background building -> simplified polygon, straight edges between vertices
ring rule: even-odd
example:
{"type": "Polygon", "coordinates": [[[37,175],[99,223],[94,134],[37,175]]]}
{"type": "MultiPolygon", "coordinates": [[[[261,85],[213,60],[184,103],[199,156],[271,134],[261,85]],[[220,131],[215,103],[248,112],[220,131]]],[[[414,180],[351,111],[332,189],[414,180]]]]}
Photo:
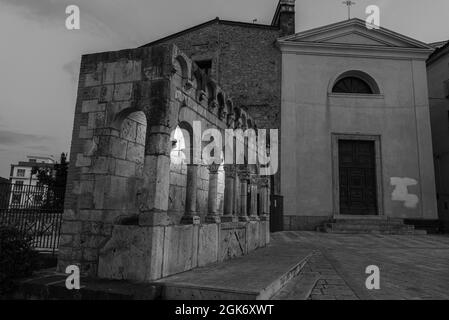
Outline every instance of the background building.
{"type": "Polygon", "coordinates": [[[28,155],[26,161],[20,161],[16,164],[11,165],[10,181],[12,185],[12,190],[10,198],[10,207],[24,206],[28,206],[40,201],[42,201],[43,194],[46,192],[44,187],[40,190],[33,187],[38,187],[39,181],[36,174],[32,173],[33,168],[48,168],[52,169],[56,163],[52,155],[28,155]]]}
{"type": "Polygon", "coordinates": [[[10,193],[11,187],[10,180],[2,177],[0,177],[0,208],[7,208],[9,205],[10,197],[10,193]]]}
{"type": "Polygon", "coordinates": [[[449,145],[448,141],[449,137],[449,42],[445,46],[441,47],[430,56],[427,62],[427,69],[432,129],[433,146],[434,152],[438,206],[439,217],[445,231],[449,231],[449,145]]]}

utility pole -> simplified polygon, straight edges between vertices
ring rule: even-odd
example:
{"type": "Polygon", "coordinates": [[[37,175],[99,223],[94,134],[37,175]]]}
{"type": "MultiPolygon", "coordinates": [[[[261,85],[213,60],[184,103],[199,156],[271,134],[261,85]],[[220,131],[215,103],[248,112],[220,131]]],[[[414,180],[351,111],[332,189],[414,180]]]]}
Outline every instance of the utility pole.
{"type": "Polygon", "coordinates": [[[350,0],[346,1],[341,2],[346,5],[348,9],[348,20],[352,19],[351,18],[351,6],[356,4],[356,3],[350,0]]]}

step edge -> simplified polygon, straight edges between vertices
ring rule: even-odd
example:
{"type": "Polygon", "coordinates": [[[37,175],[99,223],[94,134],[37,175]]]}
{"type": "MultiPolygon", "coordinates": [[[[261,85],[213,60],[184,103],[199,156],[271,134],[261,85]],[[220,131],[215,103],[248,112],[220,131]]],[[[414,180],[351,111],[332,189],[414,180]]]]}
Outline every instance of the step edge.
{"type": "Polygon", "coordinates": [[[316,253],[315,249],[300,261],[297,263],[286,272],[268,285],[268,286],[261,290],[257,300],[269,300],[275,295],[284,287],[299,275],[304,267],[312,256],[316,253]]]}
{"type": "Polygon", "coordinates": [[[297,278],[299,278],[298,280],[298,284],[295,285],[307,285],[307,288],[304,293],[301,297],[300,299],[282,299],[283,289],[293,283],[294,280],[291,281],[293,282],[288,284],[275,295],[273,297],[271,300],[290,300],[295,301],[308,300],[313,290],[316,286],[316,285],[321,278],[321,275],[317,272],[303,272],[305,273],[300,273],[297,278]],[[313,280],[309,282],[307,280],[306,276],[310,276],[313,280]]]}

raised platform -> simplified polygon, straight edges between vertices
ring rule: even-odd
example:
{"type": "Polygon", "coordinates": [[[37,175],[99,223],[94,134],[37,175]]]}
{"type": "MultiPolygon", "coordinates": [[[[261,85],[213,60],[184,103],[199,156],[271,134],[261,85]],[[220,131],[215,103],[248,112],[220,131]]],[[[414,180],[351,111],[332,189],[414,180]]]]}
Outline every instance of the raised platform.
{"type": "Polygon", "coordinates": [[[61,299],[87,300],[94,299],[157,300],[161,299],[172,300],[201,300],[205,299],[216,300],[264,300],[273,298],[282,288],[298,275],[313,253],[310,249],[300,248],[279,242],[272,244],[265,248],[257,250],[245,256],[189,271],[150,283],[143,283],[128,281],[81,278],[81,290],[69,290],[65,289],[65,280],[67,275],[47,270],[36,274],[33,278],[22,280],[19,284],[18,289],[11,298],[20,299],[42,299],[46,300],[61,299]]]}
{"type": "Polygon", "coordinates": [[[216,300],[266,300],[271,298],[292,279],[297,276],[311,255],[312,250],[287,245],[283,244],[273,244],[264,249],[260,249],[244,257],[203,268],[199,268],[191,271],[169,277],[155,282],[162,287],[161,299],[201,300],[205,299],[216,300]]]}
{"type": "Polygon", "coordinates": [[[115,225],[112,231],[112,236],[100,251],[98,277],[105,279],[118,280],[128,280],[148,283],[197,268],[244,256],[259,248],[264,248],[270,241],[269,226],[269,221],[261,221],[237,222],[228,222],[208,224],[200,224],[157,226],[152,227],[115,225]]]}

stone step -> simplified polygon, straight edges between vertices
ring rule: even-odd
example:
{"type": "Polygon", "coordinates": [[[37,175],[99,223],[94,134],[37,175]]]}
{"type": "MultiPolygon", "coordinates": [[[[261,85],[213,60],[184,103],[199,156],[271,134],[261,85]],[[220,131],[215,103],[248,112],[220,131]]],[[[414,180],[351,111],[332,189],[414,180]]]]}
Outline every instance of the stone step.
{"type": "Polygon", "coordinates": [[[413,231],[414,227],[410,225],[388,224],[384,224],[374,225],[370,224],[364,225],[360,224],[342,223],[329,223],[325,225],[326,227],[335,230],[368,230],[391,231],[413,231]]]}
{"type": "Polygon", "coordinates": [[[273,296],[272,300],[307,300],[309,297],[316,284],[320,278],[320,274],[313,272],[304,272],[295,278],[289,283],[282,288],[275,296],[273,296]]]}
{"type": "Polygon", "coordinates": [[[374,234],[395,235],[425,235],[428,233],[424,230],[406,230],[408,231],[400,230],[362,230],[364,229],[356,230],[335,230],[330,228],[325,227],[321,231],[326,233],[343,234],[374,234]]]}
{"type": "Polygon", "coordinates": [[[267,300],[272,298],[286,285],[299,274],[313,253],[310,249],[296,248],[286,243],[272,244],[265,248],[257,250],[249,255],[231,260],[218,264],[196,269],[156,281],[153,285],[160,286],[161,299],[168,300],[267,300]]]}
{"type": "Polygon", "coordinates": [[[368,225],[403,225],[405,220],[401,219],[353,219],[343,218],[339,218],[337,219],[333,219],[332,222],[335,223],[342,223],[368,225]]]}
{"type": "Polygon", "coordinates": [[[81,290],[67,290],[65,286],[66,274],[57,273],[52,269],[37,272],[33,277],[18,281],[16,291],[7,299],[58,300],[143,300],[177,299],[196,300],[202,299],[217,300],[267,300],[271,298],[300,273],[310,257],[314,254],[313,250],[305,248],[297,248],[287,243],[279,242],[257,250],[245,256],[178,274],[173,276],[149,283],[142,283],[119,280],[109,280],[81,277],[81,290]]]}

